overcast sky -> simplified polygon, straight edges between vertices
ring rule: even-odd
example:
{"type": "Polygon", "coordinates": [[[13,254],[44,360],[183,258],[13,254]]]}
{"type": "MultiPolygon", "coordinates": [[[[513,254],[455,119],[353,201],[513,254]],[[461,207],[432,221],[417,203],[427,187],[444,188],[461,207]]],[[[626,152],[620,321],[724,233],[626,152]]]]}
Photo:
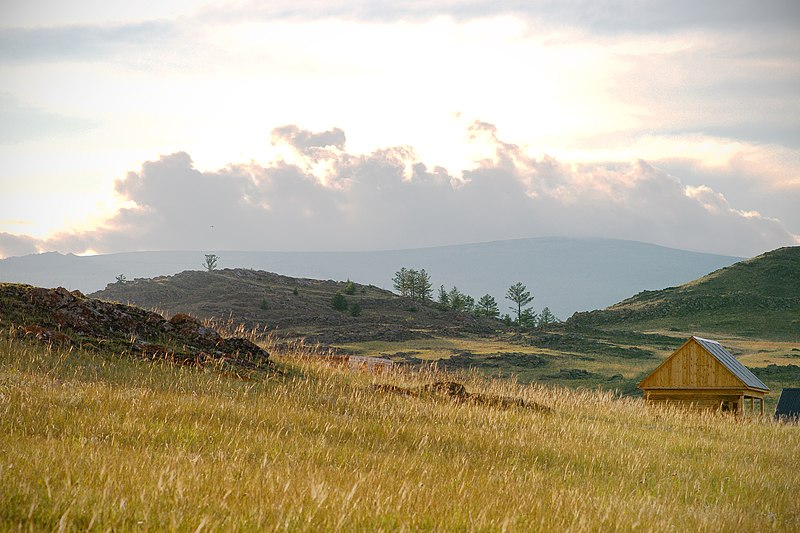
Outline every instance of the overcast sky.
{"type": "Polygon", "coordinates": [[[226,250],[367,250],[405,248],[538,236],[589,236],[631,239],[692,250],[747,256],[800,242],[800,2],[794,1],[382,1],[73,1],[0,1],[0,257],[52,250],[79,253],[175,249],[226,250]]]}

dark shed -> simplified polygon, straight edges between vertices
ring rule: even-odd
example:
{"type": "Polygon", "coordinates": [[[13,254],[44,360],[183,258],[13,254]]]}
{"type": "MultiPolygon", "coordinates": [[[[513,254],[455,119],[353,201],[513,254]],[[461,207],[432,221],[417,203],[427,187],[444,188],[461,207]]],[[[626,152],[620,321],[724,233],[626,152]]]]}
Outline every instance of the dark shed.
{"type": "Polygon", "coordinates": [[[775,420],[800,420],[800,388],[783,388],[775,413],[775,420]]]}

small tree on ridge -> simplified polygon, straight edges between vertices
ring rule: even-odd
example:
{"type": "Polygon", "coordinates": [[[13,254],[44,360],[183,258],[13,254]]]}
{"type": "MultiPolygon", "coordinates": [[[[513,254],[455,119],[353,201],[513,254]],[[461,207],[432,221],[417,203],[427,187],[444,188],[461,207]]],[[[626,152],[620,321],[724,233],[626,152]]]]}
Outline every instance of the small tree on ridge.
{"type": "Polygon", "coordinates": [[[208,272],[215,270],[217,265],[217,262],[219,258],[217,255],[212,253],[213,254],[205,254],[205,259],[204,266],[208,272]]]}
{"type": "Polygon", "coordinates": [[[507,292],[506,299],[511,301],[516,305],[509,308],[516,313],[518,326],[522,325],[521,320],[526,306],[532,302],[534,298],[522,283],[518,282],[510,287],[507,292]]]}

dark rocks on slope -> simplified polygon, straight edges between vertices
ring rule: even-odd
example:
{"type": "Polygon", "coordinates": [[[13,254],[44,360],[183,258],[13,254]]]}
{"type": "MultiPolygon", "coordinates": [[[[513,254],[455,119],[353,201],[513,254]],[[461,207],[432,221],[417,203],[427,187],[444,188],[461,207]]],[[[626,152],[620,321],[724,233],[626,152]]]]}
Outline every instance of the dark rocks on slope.
{"type": "Polygon", "coordinates": [[[204,363],[211,360],[252,368],[268,365],[269,353],[250,341],[242,338],[223,338],[216,330],[185,314],[177,314],[169,321],[159,314],[136,307],[86,297],[78,291],[69,291],[63,288],[50,289],[14,284],[0,284],[0,322],[4,326],[11,326],[19,337],[29,337],[56,344],[103,348],[116,352],[149,358],[167,358],[182,363],[204,363]]]}

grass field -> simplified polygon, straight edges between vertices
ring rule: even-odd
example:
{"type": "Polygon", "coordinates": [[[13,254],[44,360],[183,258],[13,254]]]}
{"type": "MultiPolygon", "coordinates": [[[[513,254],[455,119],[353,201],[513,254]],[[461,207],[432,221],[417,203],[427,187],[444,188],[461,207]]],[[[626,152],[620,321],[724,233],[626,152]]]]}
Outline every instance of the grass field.
{"type": "MultiPolygon", "coordinates": [[[[488,378],[513,379],[523,384],[539,383],[572,388],[599,389],[626,395],[641,395],[635,385],[655,368],[689,337],[684,333],[660,330],[639,333],[621,330],[602,331],[598,330],[579,334],[576,342],[537,346],[508,334],[498,334],[491,336],[463,335],[457,338],[437,337],[394,342],[376,341],[343,344],[338,347],[351,354],[386,357],[403,363],[411,360],[438,361],[441,367],[471,368],[488,378]],[[631,357],[626,355],[627,350],[639,350],[633,354],[644,354],[631,357]]],[[[772,390],[765,400],[768,413],[773,413],[783,387],[800,387],[800,347],[800,343],[783,341],[763,340],[700,332],[694,334],[714,339],[721,343],[745,365],[754,370],[772,390]],[[762,370],[769,365],[777,365],[769,373],[762,370]]]]}
{"type": "Polygon", "coordinates": [[[520,397],[552,407],[552,414],[384,394],[370,389],[372,382],[417,385],[435,378],[428,374],[402,371],[374,376],[292,358],[277,359],[283,374],[257,375],[247,382],[210,370],[174,367],[82,352],[50,350],[0,336],[0,529],[91,530],[379,530],[586,531],[673,530],[706,531],[759,530],[794,531],[800,528],[799,475],[800,428],[763,419],[741,419],[646,407],[637,399],[615,399],[611,394],[492,381],[473,375],[459,376],[472,391],[520,397]]]}

